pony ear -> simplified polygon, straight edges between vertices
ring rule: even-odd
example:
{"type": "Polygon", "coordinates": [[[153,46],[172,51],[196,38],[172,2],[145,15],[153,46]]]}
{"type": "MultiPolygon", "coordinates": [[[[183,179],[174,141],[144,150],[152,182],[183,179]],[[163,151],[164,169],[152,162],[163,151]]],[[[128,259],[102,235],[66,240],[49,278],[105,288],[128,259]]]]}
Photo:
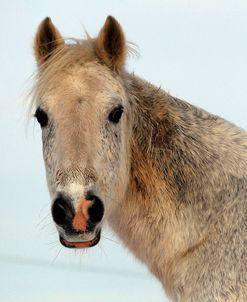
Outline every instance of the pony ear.
{"type": "Polygon", "coordinates": [[[34,50],[37,63],[40,65],[46,61],[52,54],[55,49],[64,45],[64,41],[61,35],[54,25],[49,17],[46,17],[40,24],[36,33],[35,39],[34,42],[34,50]]]}
{"type": "Polygon", "coordinates": [[[99,58],[110,67],[115,70],[119,72],[123,68],[126,56],[127,50],[125,38],[123,31],[120,25],[114,17],[108,16],[103,27],[100,32],[96,41],[96,52],[99,58]]]}

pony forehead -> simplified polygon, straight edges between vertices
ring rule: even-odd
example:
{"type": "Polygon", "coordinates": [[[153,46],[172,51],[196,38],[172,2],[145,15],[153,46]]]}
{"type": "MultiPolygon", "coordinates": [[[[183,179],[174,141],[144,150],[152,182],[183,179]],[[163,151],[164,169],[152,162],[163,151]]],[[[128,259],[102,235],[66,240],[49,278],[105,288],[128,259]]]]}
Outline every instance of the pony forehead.
{"type": "Polygon", "coordinates": [[[37,88],[42,90],[43,85],[47,87],[50,83],[54,83],[54,81],[58,81],[62,79],[67,75],[72,75],[74,69],[81,69],[84,67],[88,67],[88,65],[100,65],[94,51],[94,42],[90,40],[81,41],[76,39],[77,43],[73,44],[66,44],[62,47],[55,50],[53,54],[38,70],[37,74],[37,78],[36,85],[37,83],[37,88]]]}
{"type": "Polygon", "coordinates": [[[89,40],[76,40],[76,44],[67,44],[63,47],[55,52],[53,56],[41,67],[37,74],[37,80],[33,92],[34,103],[38,106],[41,102],[41,98],[44,101],[48,100],[54,94],[63,94],[64,97],[79,100],[82,98],[87,99],[92,98],[92,95],[103,94],[109,92],[109,97],[112,97],[125,94],[121,77],[117,75],[106,66],[101,63],[95,54],[94,47],[94,39],[89,40]]]}

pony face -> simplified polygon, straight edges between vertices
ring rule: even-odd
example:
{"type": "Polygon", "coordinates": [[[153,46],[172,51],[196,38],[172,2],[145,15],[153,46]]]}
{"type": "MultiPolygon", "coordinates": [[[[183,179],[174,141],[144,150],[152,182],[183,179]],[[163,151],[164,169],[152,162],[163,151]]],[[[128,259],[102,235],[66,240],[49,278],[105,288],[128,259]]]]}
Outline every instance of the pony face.
{"type": "Polygon", "coordinates": [[[87,40],[81,43],[66,45],[62,42],[60,35],[49,19],[45,19],[41,24],[36,35],[35,51],[39,69],[36,91],[36,109],[35,116],[42,129],[43,152],[48,185],[52,201],[52,215],[58,230],[61,243],[67,247],[83,248],[93,246],[99,242],[102,224],[125,194],[129,177],[129,145],[131,133],[130,108],[128,100],[121,77],[123,59],[120,55],[125,55],[125,50],[116,48],[123,47],[123,41],[116,41],[123,38],[120,26],[112,17],[108,17],[104,26],[96,40],[87,40]],[[106,43],[107,35],[111,35],[111,41],[116,38],[113,46],[110,42],[106,43]]]}

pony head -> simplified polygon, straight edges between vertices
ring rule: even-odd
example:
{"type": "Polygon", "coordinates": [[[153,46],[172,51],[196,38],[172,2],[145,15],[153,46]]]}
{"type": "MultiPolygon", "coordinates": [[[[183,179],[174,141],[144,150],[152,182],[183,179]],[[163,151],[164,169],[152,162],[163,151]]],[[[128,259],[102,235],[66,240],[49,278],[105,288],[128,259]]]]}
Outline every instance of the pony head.
{"type": "Polygon", "coordinates": [[[52,216],[58,230],[61,243],[67,247],[73,247],[77,248],[90,247],[98,243],[102,225],[123,198],[127,189],[130,169],[130,152],[131,122],[130,106],[124,82],[124,66],[127,50],[126,42],[120,25],[113,17],[109,16],[96,39],[89,37],[85,40],[77,41],[67,45],[49,17],[44,19],[38,28],[35,39],[34,46],[35,55],[38,66],[37,82],[35,88],[35,116],[42,129],[43,152],[46,170],[47,180],[52,202],[52,216]]]}

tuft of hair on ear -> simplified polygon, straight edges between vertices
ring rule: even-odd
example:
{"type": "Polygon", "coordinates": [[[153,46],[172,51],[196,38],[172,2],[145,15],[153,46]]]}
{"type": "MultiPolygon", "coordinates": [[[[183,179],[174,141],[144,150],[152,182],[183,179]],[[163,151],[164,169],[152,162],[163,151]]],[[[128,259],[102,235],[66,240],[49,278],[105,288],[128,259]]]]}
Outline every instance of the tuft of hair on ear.
{"type": "Polygon", "coordinates": [[[123,68],[125,62],[127,51],[127,47],[123,30],[117,20],[113,16],[108,16],[103,27],[102,28],[96,40],[96,52],[99,58],[107,65],[115,71],[120,72],[123,68]]]}
{"type": "Polygon", "coordinates": [[[35,39],[34,42],[34,51],[36,60],[38,64],[39,65],[43,64],[52,54],[57,48],[62,46],[65,44],[63,39],[61,35],[52,22],[50,18],[51,17],[46,17],[40,24],[36,33],[35,39]]]}

